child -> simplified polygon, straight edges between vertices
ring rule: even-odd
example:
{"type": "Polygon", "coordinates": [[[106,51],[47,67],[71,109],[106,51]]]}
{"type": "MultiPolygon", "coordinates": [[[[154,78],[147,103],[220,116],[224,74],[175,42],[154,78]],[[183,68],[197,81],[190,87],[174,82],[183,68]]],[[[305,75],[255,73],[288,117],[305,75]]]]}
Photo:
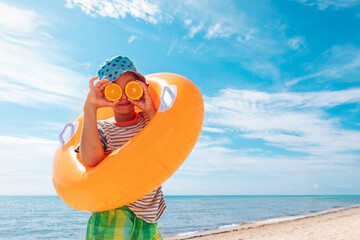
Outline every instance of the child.
{"type": "MultiPolygon", "coordinates": [[[[89,82],[90,90],[84,105],[84,119],[79,151],[83,163],[89,167],[93,167],[100,163],[110,152],[115,150],[123,145],[138,133],[149,121],[154,115],[156,111],[154,104],[149,94],[145,78],[137,72],[132,62],[126,57],[116,56],[105,61],[98,69],[98,77],[91,78],[89,82]],[[126,85],[130,81],[136,81],[142,86],[144,94],[139,100],[134,100],[127,98],[124,90],[126,85]],[[112,83],[116,83],[122,88],[123,94],[120,100],[113,102],[106,99],[103,92],[106,86],[112,83]],[[111,106],[114,111],[114,117],[101,121],[97,121],[96,113],[98,108],[111,106]],[[138,114],[133,110],[135,105],[143,111],[138,114]],[[100,80],[94,85],[95,79],[100,80]]],[[[166,208],[165,200],[160,186],[148,195],[134,202],[116,209],[100,212],[92,213],[88,223],[85,239],[139,239],[143,240],[150,239],[162,239],[160,233],[157,228],[157,223],[166,208]]]]}

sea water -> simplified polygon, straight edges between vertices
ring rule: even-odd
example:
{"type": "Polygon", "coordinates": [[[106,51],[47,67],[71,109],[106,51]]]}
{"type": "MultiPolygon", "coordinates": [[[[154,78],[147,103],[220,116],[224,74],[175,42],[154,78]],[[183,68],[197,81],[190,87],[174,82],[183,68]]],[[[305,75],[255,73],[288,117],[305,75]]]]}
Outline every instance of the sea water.
{"type": "MultiPolygon", "coordinates": [[[[330,210],[360,205],[360,196],[334,196],[329,196],[164,196],[168,207],[158,223],[159,230],[165,239],[182,236],[186,237],[208,232],[221,231],[237,227],[249,222],[264,221],[270,221],[277,219],[295,218],[299,216],[313,214],[330,210]]],[[[68,207],[58,196],[0,196],[0,239],[83,239],[90,213],[78,211],[68,207]]]]}

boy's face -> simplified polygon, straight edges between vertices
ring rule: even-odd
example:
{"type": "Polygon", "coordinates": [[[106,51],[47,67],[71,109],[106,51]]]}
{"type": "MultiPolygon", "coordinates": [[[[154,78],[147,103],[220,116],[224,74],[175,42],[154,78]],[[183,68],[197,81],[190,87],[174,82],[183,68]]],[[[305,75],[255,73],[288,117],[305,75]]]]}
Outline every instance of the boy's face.
{"type": "Polygon", "coordinates": [[[114,111],[120,114],[125,114],[132,113],[134,109],[134,105],[131,104],[127,99],[127,97],[125,93],[125,87],[128,82],[137,80],[135,76],[135,75],[130,72],[125,72],[116,79],[113,83],[118,84],[122,89],[123,93],[121,99],[120,99],[118,104],[114,107],[113,106],[114,111]]]}

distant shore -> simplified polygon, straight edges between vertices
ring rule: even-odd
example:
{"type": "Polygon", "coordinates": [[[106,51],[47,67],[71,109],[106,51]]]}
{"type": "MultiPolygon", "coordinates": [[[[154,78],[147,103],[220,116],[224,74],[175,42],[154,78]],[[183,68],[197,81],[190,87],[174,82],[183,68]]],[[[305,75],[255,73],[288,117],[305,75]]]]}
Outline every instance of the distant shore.
{"type": "Polygon", "coordinates": [[[349,240],[360,240],[360,206],[350,207],[350,208],[334,210],[329,212],[321,213],[315,215],[302,217],[296,219],[280,221],[280,222],[270,220],[266,221],[261,221],[254,223],[250,223],[239,228],[228,231],[207,234],[199,236],[183,238],[163,238],[167,239],[216,240],[220,239],[233,240],[280,240],[284,239],[301,240],[305,239],[330,240],[344,239],[349,240]]]}

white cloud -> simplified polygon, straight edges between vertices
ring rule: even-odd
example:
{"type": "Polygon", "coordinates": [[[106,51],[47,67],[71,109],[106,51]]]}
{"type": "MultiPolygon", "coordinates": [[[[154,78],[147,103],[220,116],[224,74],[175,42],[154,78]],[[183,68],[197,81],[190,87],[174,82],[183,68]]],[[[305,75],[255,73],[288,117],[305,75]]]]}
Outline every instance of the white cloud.
{"type": "Polygon", "coordinates": [[[251,39],[252,38],[250,34],[248,33],[249,34],[245,34],[245,36],[239,36],[235,39],[237,39],[237,41],[242,42],[243,41],[247,41],[251,39]]]}
{"type": "Polygon", "coordinates": [[[329,108],[348,103],[360,103],[360,88],[348,90],[300,93],[269,93],[254,91],[246,91],[230,89],[225,89],[220,91],[218,96],[212,97],[204,97],[206,113],[205,126],[225,129],[228,131],[234,130],[243,138],[264,140],[268,145],[287,150],[292,151],[305,153],[311,156],[320,156],[337,161],[341,161],[348,157],[348,161],[354,161],[354,155],[351,151],[359,151],[360,149],[357,139],[360,139],[360,132],[355,130],[347,130],[339,127],[339,123],[340,119],[330,117],[324,112],[329,108]]]}
{"type": "Polygon", "coordinates": [[[10,9],[9,11],[19,17],[15,22],[14,28],[10,27],[13,23],[6,21],[0,21],[0,28],[4,30],[0,34],[0,67],[0,101],[10,102],[33,107],[42,107],[49,104],[63,106],[73,106],[81,104],[86,96],[88,78],[79,73],[57,64],[55,59],[64,58],[50,48],[54,43],[54,39],[49,38],[50,35],[38,29],[44,20],[34,12],[29,12],[2,4],[3,9],[10,9]],[[79,91],[81,88],[86,90],[79,91]]]}
{"type": "MultiPolygon", "coordinates": [[[[196,34],[202,32],[205,39],[214,39],[218,38],[223,39],[238,35],[245,36],[251,28],[245,23],[248,19],[244,11],[236,6],[233,1],[227,1],[226,3],[219,1],[177,1],[172,4],[177,6],[173,14],[178,18],[183,19],[185,26],[189,31],[184,38],[191,38],[196,34]]],[[[172,11],[173,6],[168,6],[168,9],[172,11]]]]}
{"type": "MultiPolygon", "coordinates": [[[[264,62],[266,57],[273,56],[278,56],[286,50],[282,42],[285,41],[284,36],[285,24],[280,20],[281,18],[276,12],[271,4],[267,1],[258,0],[256,9],[252,4],[245,1],[240,2],[232,1],[176,1],[176,11],[174,11],[174,15],[179,18],[187,19],[191,18],[191,24],[185,24],[189,31],[185,38],[189,36],[193,36],[192,32],[201,33],[206,40],[221,39],[231,46],[229,51],[222,49],[218,51],[218,55],[225,55],[227,56],[236,54],[236,57],[240,58],[240,62],[246,62],[250,59],[258,58],[262,55],[262,62],[264,62]]],[[[266,59],[267,62],[274,63],[273,59],[266,59]]],[[[209,44],[213,43],[210,41],[205,41],[209,44]]]]}
{"type": "Polygon", "coordinates": [[[343,8],[347,8],[359,5],[360,3],[360,1],[358,0],[293,0],[308,6],[318,6],[316,7],[320,10],[324,10],[331,7],[337,10],[338,9],[343,8]]]}
{"type": "Polygon", "coordinates": [[[19,175],[13,176],[15,175],[0,175],[0,182],[5,183],[0,185],[0,195],[57,195],[52,184],[51,174],[42,175],[18,173],[19,175]]]}
{"type": "Polygon", "coordinates": [[[155,24],[162,22],[172,24],[174,17],[184,22],[184,27],[188,29],[188,33],[184,37],[185,39],[189,38],[193,38],[196,34],[203,33],[203,37],[207,39],[227,39],[233,36],[239,41],[233,47],[239,47],[239,42],[246,40],[247,43],[240,43],[248,51],[252,51],[259,52],[263,54],[272,53],[277,53],[280,46],[279,41],[270,39],[270,33],[283,31],[283,24],[279,24],[277,20],[273,16],[273,7],[265,0],[258,3],[261,8],[256,11],[246,3],[235,4],[232,0],[225,3],[221,1],[147,1],[143,0],[133,1],[126,1],[110,0],[104,1],[90,0],[86,1],[76,0],[67,0],[66,7],[71,8],[77,6],[88,15],[118,18],[128,15],[141,19],[149,23],[155,24]],[[270,13],[276,24],[272,23],[267,20],[262,22],[270,13]]]}
{"type": "MultiPolygon", "coordinates": [[[[234,59],[234,64],[237,64],[239,68],[247,70],[256,75],[262,78],[269,79],[275,82],[281,82],[282,72],[279,68],[279,62],[283,62],[282,55],[290,50],[286,43],[289,40],[285,33],[287,25],[269,1],[265,1],[259,0],[255,9],[249,2],[243,1],[238,2],[232,1],[176,1],[177,5],[173,14],[178,18],[191,19],[185,26],[188,30],[185,39],[195,36],[202,36],[205,40],[203,49],[211,50],[216,49],[216,56],[220,59],[234,59]],[[222,41],[222,43],[230,47],[224,48],[218,48],[218,41],[222,41]]],[[[185,48],[186,42],[180,42],[172,51],[183,52],[183,50],[198,54],[205,53],[201,51],[196,52],[192,50],[195,46],[185,48]]],[[[307,46],[298,42],[299,48],[307,46]]]]}
{"type": "Polygon", "coordinates": [[[15,32],[18,34],[25,34],[31,31],[40,23],[36,21],[36,13],[32,11],[20,9],[7,5],[3,3],[0,3],[0,30],[3,32],[15,32]]]}
{"type": "MultiPolygon", "coordinates": [[[[286,44],[287,38],[284,33],[286,26],[281,17],[268,0],[259,0],[255,9],[252,4],[245,1],[239,2],[231,1],[167,1],[159,0],[146,2],[157,10],[148,16],[152,16],[156,19],[151,21],[146,18],[140,18],[151,24],[156,24],[160,22],[171,24],[175,22],[183,22],[182,26],[187,30],[183,37],[182,41],[177,40],[172,42],[166,55],[169,56],[174,53],[180,53],[187,52],[201,56],[216,48],[216,55],[220,58],[229,58],[238,59],[237,64],[257,75],[277,81],[279,80],[281,73],[277,65],[279,57],[287,50],[286,44]],[[226,44],[230,44],[228,48],[218,48],[217,43],[210,40],[222,40],[226,44]],[[188,40],[196,37],[206,39],[200,45],[188,40]],[[172,19],[168,22],[166,19],[172,19]]],[[[134,16],[130,10],[126,10],[122,11],[123,15],[117,12],[129,1],[78,1],[67,0],[67,6],[71,8],[78,6],[87,14],[95,16],[101,16],[124,17],[128,15],[134,16]],[[105,6],[112,6],[112,11],[104,11],[105,6]],[[100,12],[106,12],[101,15],[100,12]]],[[[140,36],[148,37],[149,33],[145,35],[132,29],[126,29],[140,36]]],[[[142,4],[135,6],[142,12],[142,4]]],[[[299,41],[298,46],[303,47],[299,41]]]]}
{"type": "Polygon", "coordinates": [[[219,128],[207,127],[203,127],[202,131],[208,132],[219,133],[223,133],[224,131],[223,129],[219,128]]]}
{"type": "Polygon", "coordinates": [[[318,81],[323,81],[324,79],[328,80],[326,81],[339,79],[343,82],[353,82],[358,81],[358,76],[360,72],[360,48],[350,44],[345,45],[336,45],[332,47],[323,53],[314,61],[306,64],[305,71],[310,73],[304,76],[295,78],[290,80],[286,81],[286,86],[291,86],[303,81],[311,79],[314,79],[318,81]]]}
{"type": "Polygon", "coordinates": [[[307,51],[307,44],[304,37],[293,37],[288,40],[288,44],[292,49],[300,51],[307,51]]]}
{"type": "Polygon", "coordinates": [[[0,152],[1,156],[0,167],[0,178],[4,180],[5,184],[0,185],[0,195],[15,194],[15,195],[24,194],[48,194],[52,192],[51,173],[52,160],[59,142],[50,139],[28,136],[0,136],[0,152]],[[30,184],[37,184],[35,188],[31,188],[30,184]]]}
{"type": "MultiPolygon", "coordinates": [[[[205,144],[201,144],[203,140],[201,138],[189,157],[189,158],[180,169],[181,172],[191,175],[210,175],[214,173],[219,173],[238,174],[272,176],[286,177],[286,176],[295,174],[299,177],[307,171],[306,175],[319,171],[344,171],[351,168],[339,160],[337,162],[332,159],[323,158],[303,157],[275,156],[269,156],[261,151],[252,149],[233,149],[223,144],[214,144],[210,145],[205,144]]],[[[350,161],[346,161],[348,164],[350,161]]]]}
{"type": "Polygon", "coordinates": [[[281,76],[281,72],[279,68],[273,63],[267,59],[252,59],[247,62],[243,63],[244,68],[254,73],[263,78],[277,79],[281,76]]]}
{"type": "Polygon", "coordinates": [[[196,34],[201,31],[204,27],[204,25],[202,22],[197,25],[194,25],[190,27],[189,32],[184,38],[193,38],[195,35],[196,34]]]}
{"type": "Polygon", "coordinates": [[[5,101],[30,106],[37,107],[43,104],[48,104],[64,106],[76,101],[80,104],[85,98],[86,91],[80,92],[76,89],[87,88],[87,78],[76,72],[55,64],[45,58],[50,55],[38,54],[45,51],[36,47],[29,47],[25,45],[21,45],[4,40],[0,40],[0,63],[2,67],[0,70],[1,81],[0,82],[0,101],[5,101]]]}
{"type": "Polygon", "coordinates": [[[284,51],[283,46],[277,40],[267,37],[263,37],[260,35],[264,34],[255,29],[251,29],[242,35],[237,36],[236,39],[237,41],[234,42],[234,46],[240,50],[244,56],[248,59],[254,56],[257,58],[261,58],[262,60],[266,59],[270,63],[272,62],[265,58],[281,55],[284,51]],[[263,57],[259,57],[259,55],[262,56],[263,57]]]}
{"type": "Polygon", "coordinates": [[[321,188],[324,194],[332,194],[341,193],[344,191],[340,188],[328,190],[333,186],[340,185],[347,185],[347,181],[356,182],[359,180],[358,172],[360,168],[354,164],[354,158],[350,159],[342,158],[342,156],[331,157],[307,156],[285,156],[269,154],[259,149],[240,147],[230,148],[232,142],[230,138],[213,138],[202,133],[195,147],[189,157],[176,173],[164,185],[164,190],[165,194],[272,194],[307,194],[314,193],[314,183],[321,188]]]}
{"type": "Polygon", "coordinates": [[[91,16],[99,15],[103,17],[121,18],[125,18],[127,14],[136,18],[141,19],[147,22],[155,24],[162,21],[161,11],[158,5],[154,1],[140,0],[132,0],[134,1],[126,0],[106,0],[108,1],[90,0],[85,1],[83,0],[67,0],[66,7],[73,8],[78,5],[82,11],[91,16]]]}
{"type": "Polygon", "coordinates": [[[216,24],[209,27],[206,36],[205,34],[205,38],[209,39],[214,38],[224,38],[228,37],[233,34],[235,33],[233,29],[234,28],[232,28],[228,26],[223,26],[222,23],[216,23],[216,24]]]}
{"type": "Polygon", "coordinates": [[[128,41],[128,43],[132,43],[137,37],[136,36],[132,34],[129,38],[128,41]]]}
{"type": "Polygon", "coordinates": [[[186,26],[189,26],[192,22],[192,20],[190,19],[185,19],[184,22],[186,26]]]}
{"type": "Polygon", "coordinates": [[[200,141],[198,142],[197,142],[196,146],[200,148],[207,148],[213,146],[222,145],[220,146],[226,145],[231,143],[231,139],[226,137],[221,137],[214,139],[210,137],[205,135],[201,135],[200,137],[200,141]]]}
{"type": "Polygon", "coordinates": [[[178,42],[179,41],[175,40],[171,43],[171,46],[169,48],[166,56],[170,56],[174,49],[178,44],[178,42]]]}

